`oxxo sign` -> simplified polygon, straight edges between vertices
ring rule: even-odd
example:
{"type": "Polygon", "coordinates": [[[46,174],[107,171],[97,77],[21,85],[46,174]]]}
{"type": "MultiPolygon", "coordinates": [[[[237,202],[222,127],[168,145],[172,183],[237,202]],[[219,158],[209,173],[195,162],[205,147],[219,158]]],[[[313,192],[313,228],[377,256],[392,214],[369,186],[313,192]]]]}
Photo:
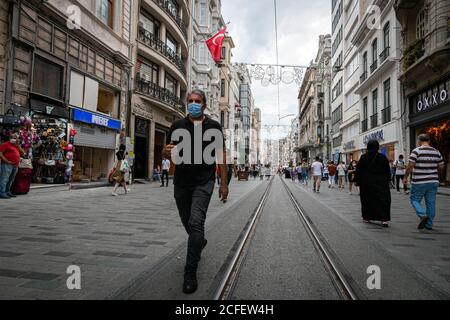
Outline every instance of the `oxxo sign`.
{"type": "Polygon", "coordinates": [[[436,106],[449,100],[449,91],[445,89],[444,89],[439,92],[436,92],[430,96],[426,97],[425,97],[417,102],[417,111],[420,112],[424,111],[431,107],[436,106]]]}

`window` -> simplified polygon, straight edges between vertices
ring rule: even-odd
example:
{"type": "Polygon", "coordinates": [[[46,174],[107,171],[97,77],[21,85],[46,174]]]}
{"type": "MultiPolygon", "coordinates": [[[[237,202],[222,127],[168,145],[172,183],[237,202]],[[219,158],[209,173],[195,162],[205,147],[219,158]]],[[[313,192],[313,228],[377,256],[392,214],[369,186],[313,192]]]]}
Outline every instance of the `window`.
{"type": "Polygon", "coordinates": [[[167,47],[175,54],[177,53],[177,49],[178,45],[177,43],[172,36],[168,33],[167,32],[166,43],[167,47]]]}
{"type": "Polygon", "coordinates": [[[62,86],[63,84],[63,67],[60,66],[36,55],[34,63],[33,78],[32,88],[33,92],[41,94],[59,100],[63,100],[62,86]]]}
{"type": "Polygon", "coordinates": [[[166,3],[166,5],[169,10],[174,17],[178,17],[179,7],[179,6],[176,0],[167,0],[166,3]]]}
{"type": "Polygon", "coordinates": [[[386,49],[390,47],[390,24],[388,21],[384,27],[383,31],[384,45],[384,49],[386,49]]]}
{"type": "Polygon", "coordinates": [[[385,108],[390,107],[391,103],[390,96],[390,79],[389,79],[384,82],[384,106],[385,108]]]}
{"type": "Polygon", "coordinates": [[[372,63],[370,67],[370,70],[372,74],[375,70],[376,70],[378,66],[377,67],[378,51],[378,41],[376,38],[372,43],[372,63]]]}
{"type": "Polygon", "coordinates": [[[343,9],[342,5],[342,1],[341,0],[337,11],[333,19],[332,24],[332,32],[333,34],[340,20],[343,9]]]}
{"type": "Polygon", "coordinates": [[[159,38],[159,22],[148,15],[141,12],[140,15],[139,20],[140,24],[145,31],[147,31],[153,35],[157,38],[159,38]]]}
{"type": "Polygon", "coordinates": [[[363,68],[361,78],[361,82],[365,81],[367,78],[368,63],[368,59],[367,50],[363,55],[363,68]]]}
{"type": "Polygon", "coordinates": [[[368,116],[368,100],[366,96],[363,100],[363,120],[367,120],[368,116]]]}
{"type": "Polygon", "coordinates": [[[427,17],[425,8],[422,8],[418,14],[417,16],[416,25],[416,38],[418,39],[422,39],[425,37],[427,24],[427,17]]]}
{"type": "Polygon", "coordinates": [[[223,46],[221,52],[222,60],[226,60],[226,48],[224,47],[223,46]]]}
{"type": "Polygon", "coordinates": [[[221,97],[225,97],[225,79],[221,79],[221,97]]]}
{"type": "Polygon", "coordinates": [[[342,120],[342,103],[337,109],[333,111],[332,116],[332,124],[334,125],[338,123],[342,120]]]}
{"type": "Polygon", "coordinates": [[[332,99],[333,101],[342,94],[343,85],[342,78],[338,81],[338,82],[333,89],[332,94],[332,99]]]}
{"type": "Polygon", "coordinates": [[[198,5],[200,6],[199,13],[199,22],[201,26],[208,26],[208,12],[207,3],[203,2],[202,2],[198,5]]]}
{"type": "Polygon", "coordinates": [[[372,93],[372,113],[373,115],[377,114],[378,110],[378,89],[375,89],[372,93]]]}
{"type": "Polygon", "coordinates": [[[113,0],[97,0],[97,15],[99,19],[110,27],[113,28],[113,12],[114,4],[113,0]]]}
{"type": "Polygon", "coordinates": [[[220,116],[220,123],[223,128],[225,125],[225,112],[223,111],[221,111],[220,116]]]}
{"type": "Polygon", "coordinates": [[[319,104],[317,106],[317,115],[320,119],[322,115],[322,106],[323,105],[319,104]]]}
{"type": "Polygon", "coordinates": [[[76,107],[86,109],[91,111],[105,114],[111,117],[118,118],[119,116],[119,92],[104,85],[89,77],[73,71],[71,71],[70,80],[69,104],[76,107]]]}
{"type": "Polygon", "coordinates": [[[166,89],[174,95],[177,95],[177,82],[170,74],[166,73],[165,82],[165,89],[166,89]]]}
{"type": "Polygon", "coordinates": [[[334,56],[338,48],[338,47],[342,41],[343,35],[343,30],[342,26],[341,26],[333,43],[332,48],[332,56],[334,56]]]}
{"type": "Polygon", "coordinates": [[[156,64],[152,62],[142,62],[144,61],[138,59],[137,62],[136,66],[136,70],[140,79],[150,82],[151,82],[158,85],[159,83],[159,66],[156,64]]]}
{"type": "Polygon", "coordinates": [[[208,64],[208,57],[207,48],[204,42],[200,42],[198,45],[198,62],[201,64],[208,64]]]}

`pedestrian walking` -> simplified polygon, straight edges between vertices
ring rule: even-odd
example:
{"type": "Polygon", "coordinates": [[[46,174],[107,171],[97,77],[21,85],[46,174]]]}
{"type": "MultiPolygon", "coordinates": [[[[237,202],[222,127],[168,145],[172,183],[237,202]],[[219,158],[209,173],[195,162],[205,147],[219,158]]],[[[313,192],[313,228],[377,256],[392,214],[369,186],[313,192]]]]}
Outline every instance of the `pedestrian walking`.
{"type": "Polygon", "coordinates": [[[379,143],[375,140],[370,140],[367,145],[367,153],[362,156],[356,167],[356,181],[360,188],[360,196],[362,215],[363,221],[367,223],[371,221],[381,221],[383,227],[388,227],[388,223],[391,219],[390,211],[391,209],[391,197],[389,185],[390,173],[389,161],[383,154],[379,153],[379,143]]]}
{"type": "Polygon", "coordinates": [[[343,162],[342,162],[337,166],[338,180],[338,187],[344,189],[345,185],[345,181],[346,171],[345,163],[343,162]]]}
{"type": "Polygon", "coordinates": [[[302,180],[304,185],[306,186],[308,185],[309,175],[309,166],[306,159],[303,159],[301,167],[302,169],[302,180]]]}
{"type": "Polygon", "coordinates": [[[349,194],[352,195],[352,192],[353,186],[354,184],[359,194],[359,191],[355,181],[356,173],[357,161],[355,160],[353,160],[348,167],[348,171],[349,189],[349,194]]]}
{"type": "Polygon", "coordinates": [[[202,252],[207,243],[205,236],[205,222],[209,205],[214,189],[216,169],[216,165],[219,164],[221,180],[221,185],[219,191],[219,199],[226,203],[229,191],[228,186],[225,143],[220,123],[203,114],[207,106],[207,96],[202,90],[195,90],[187,95],[188,114],[185,118],[175,121],[170,128],[171,143],[164,148],[163,152],[168,158],[172,151],[178,157],[176,146],[182,136],[183,148],[190,147],[190,158],[175,161],[174,186],[174,196],[182,223],[188,235],[188,241],[186,262],[184,273],[183,292],[189,294],[197,291],[197,271],[202,252]],[[205,137],[206,133],[214,136],[214,142],[208,143],[196,137],[205,137]],[[195,154],[196,150],[203,155],[195,154]],[[205,154],[212,155],[209,159],[205,154]],[[185,141],[186,135],[190,141],[185,141]],[[212,143],[214,148],[210,149],[212,143]]]}
{"type": "Polygon", "coordinates": [[[168,187],[169,181],[169,172],[171,165],[170,160],[165,157],[163,157],[162,164],[162,170],[161,183],[162,181],[161,187],[164,187],[164,183],[166,180],[166,187],[168,187]]]}
{"type": "Polygon", "coordinates": [[[297,165],[295,169],[296,169],[297,175],[297,176],[299,183],[301,183],[303,179],[302,176],[302,172],[301,163],[297,163],[297,165]]]}
{"type": "Polygon", "coordinates": [[[17,134],[13,133],[10,137],[9,141],[5,142],[0,145],[0,199],[6,199],[15,198],[16,196],[11,193],[11,186],[12,186],[19,168],[20,158],[21,155],[25,154],[24,150],[20,146],[20,142],[19,138],[17,134]]]}
{"type": "Polygon", "coordinates": [[[313,192],[319,193],[320,191],[321,180],[322,178],[323,165],[320,161],[320,158],[317,156],[311,166],[311,171],[313,178],[313,192]]]}
{"type": "Polygon", "coordinates": [[[396,183],[397,193],[400,193],[400,181],[402,181],[403,185],[404,193],[408,195],[408,191],[407,184],[404,184],[403,181],[405,176],[406,170],[406,166],[403,155],[400,155],[398,160],[394,162],[396,183]]]}
{"type": "Polygon", "coordinates": [[[119,186],[123,186],[126,195],[130,190],[126,187],[125,174],[129,169],[129,165],[127,160],[126,159],[126,146],[122,144],[122,145],[119,146],[119,150],[116,154],[117,161],[111,178],[115,182],[115,186],[112,193],[113,196],[118,196],[117,190],[119,186]]]}
{"type": "Polygon", "coordinates": [[[396,169],[394,165],[394,161],[393,160],[389,160],[390,170],[391,177],[390,182],[390,188],[395,189],[396,170],[396,169]]]}
{"type": "Polygon", "coordinates": [[[295,165],[292,165],[291,169],[290,167],[291,173],[291,177],[293,182],[295,182],[295,181],[297,177],[297,171],[295,165]]]}
{"type": "Polygon", "coordinates": [[[335,183],[335,179],[337,168],[333,161],[330,161],[327,166],[328,168],[329,175],[328,180],[328,188],[334,188],[335,183]]]}
{"type": "Polygon", "coordinates": [[[436,207],[436,196],[439,183],[439,176],[438,169],[444,167],[444,163],[443,158],[440,152],[434,148],[430,146],[430,136],[426,134],[421,134],[418,138],[418,143],[419,147],[413,150],[410,156],[403,183],[407,184],[410,175],[412,174],[410,201],[417,215],[421,219],[417,229],[423,229],[432,230],[436,207]],[[425,208],[420,204],[425,197],[425,208]]]}

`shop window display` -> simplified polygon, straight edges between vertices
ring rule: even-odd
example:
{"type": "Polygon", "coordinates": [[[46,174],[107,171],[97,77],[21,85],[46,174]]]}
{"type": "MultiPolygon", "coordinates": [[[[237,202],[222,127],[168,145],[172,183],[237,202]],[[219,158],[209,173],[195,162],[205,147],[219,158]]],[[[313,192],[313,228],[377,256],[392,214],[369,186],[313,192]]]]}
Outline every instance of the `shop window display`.
{"type": "Polygon", "coordinates": [[[425,133],[429,135],[431,139],[431,146],[432,146],[441,152],[442,156],[444,159],[445,165],[444,169],[439,172],[440,180],[442,186],[450,187],[450,164],[449,160],[450,156],[450,120],[445,120],[433,123],[432,123],[416,129],[416,136],[425,133]]]}
{"type": "Polygon", "coordinates": [[[42,115],[36,114],[32,119],[35,138],[32,149],[33,163],[33,176],[32,181],[35,183],[62,184],[69,180],[66,174],[67,162],[65,155],[65,151],[73,151],[68,149],[67,136],[67,130],[68,124],[66,119],[49,118],[42,115]]]}

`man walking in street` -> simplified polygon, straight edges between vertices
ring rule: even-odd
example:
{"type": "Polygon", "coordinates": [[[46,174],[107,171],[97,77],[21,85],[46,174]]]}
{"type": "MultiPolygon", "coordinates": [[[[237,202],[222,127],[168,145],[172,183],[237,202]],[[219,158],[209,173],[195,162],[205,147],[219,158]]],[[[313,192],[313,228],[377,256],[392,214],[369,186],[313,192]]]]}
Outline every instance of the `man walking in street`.
{"type": "Polygon", "coordinates": [[[323,165],[320,161],[320,158],[317,156],[311,166],[311,170],[313,177],[313,191],[319,193],[320,191],[320,187],[322,176],[323,165]]]}
{"type": "Polygon", "coordinates": [[[403,183],[407,184],[409,176],[412,174],[412,182],[410,200],[412,205],[420,219],[418,229],[423,229],[432,230],[434,217],[435,217],[436,196],[439,183],[439,179],[438,168],[444,166],[443,158],[440,152],[434,148],[430,146],[430,137],[426,134],[421,134],[418,138],[419,147],[413,150],[410,156],[403,183]],[[421,201],[425,198],[426,209],[422,208],[421,201]]]}
{"type": "Polygon", "coordinates": [[[346,167],[344,162],[341,162],[337,167],[337,169],[339,185],[338,184],[339,189],[344,189],[345,183],[346,167]]]}
{"type": "Polygon", "coordinates": [[[200,90],[194,90],[188,96],[188,116],[173,123],[170,130],[171,143],[164,148],[164,154],[168,157],[170,153],[175,164],[174,185],[174,195],[181,220],[189,236],[183,286],[183,292],[188,294],[195,292],[197,288],[197,272],[198,264],[201,258],[201,254],[207,243],[205,236],[205,223],[208,207],[214,190],[216,169],[216,165],[219,164],[221,183],[219,194],[221,201],[226,202],[228,195],[228,183],[225,144],[221,126],[219,123],[204,114],[207,104],[206,94],[200,90]]]}
{"type": "Polygon", "coordinates": [[[408,190],[407,185],[403,183],[404,177],[405,177],[406,165],[404,161],[404,156],[400,155],[398,160],[394,163],[396,179],[396,183],[397,193],[400,193],[400,181],[402,181],[403,185],[404,193],[407,194],[408,190]]]}
{"type": "Polygon", "coordinates": [[[164,182],[166,178],[166,187],[168,187],[169,181],[169,180],[170,160],[165,157],[163,157],[162,164],[162,173],[161,180],[162,182],[161,187],[164,187],[164,182]]]}
{"type": "Polygon", "coordinates": [[[328,165],[329,178],[328,179],[328,188],[334,188],[335,180],[336,170],[337,172],[336,166],[333,161],[330,161],[328,165]]]}

